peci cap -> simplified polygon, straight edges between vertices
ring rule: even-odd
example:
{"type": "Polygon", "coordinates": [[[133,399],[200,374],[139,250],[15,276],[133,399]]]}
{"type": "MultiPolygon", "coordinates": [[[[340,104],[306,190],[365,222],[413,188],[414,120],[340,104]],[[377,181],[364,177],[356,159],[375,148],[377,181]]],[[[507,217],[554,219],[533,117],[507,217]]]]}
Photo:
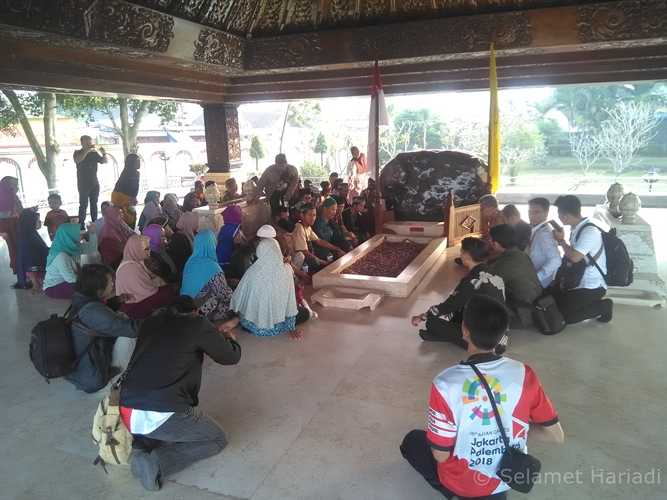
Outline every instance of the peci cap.
{"type": "Polygon", "coordinates": [[[269,225],[262,225],[258,230],[256,236],[262,238],[275,238],[277,234],[275,229],[273,226],[269,225]]]}

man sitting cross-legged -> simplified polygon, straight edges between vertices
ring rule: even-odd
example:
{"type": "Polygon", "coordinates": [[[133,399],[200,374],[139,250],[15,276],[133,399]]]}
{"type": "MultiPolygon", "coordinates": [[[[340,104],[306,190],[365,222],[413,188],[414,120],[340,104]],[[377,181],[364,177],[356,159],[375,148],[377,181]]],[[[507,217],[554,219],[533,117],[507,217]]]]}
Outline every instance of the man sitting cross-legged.
{"type": "Polygon", "coordinates": [[[527,452],[527,438],[559,443],[564,442],[564,434],[556,412],[535,372],[522,362],[494,355],[494,348],[509,326],[508,314],[503,304],[490,297],[476,294],[468,303],[463,314],[463,337],[468,343],[468,360],[447,369],[435,377],[431,386],[426,430],[414,430],[406,435],[400,447],[403,456],[424,478],[436,490],[447,498],[504,499],[510,487],[496,474],[505,447],[494,415],[493,408],[479,377],[470,365],[475,365],[494,392],[501,420],[511,446],[527,452]]]}
{"type": "MultiPolygon", "coordinates": [[[[486,241],[478,238],[469,237],[462,240],[460,254],[463,265],[468,271],[467,275],[461,280],[455,289],[443,303],[431,307],[428,312],[412,317],[412,326],[418,326],[424,321],[426,329],[419,332],[420,337],[427,341],[440,341],[451,342],[465,349],[467,344],[462,335],[463,310],[469,299],[475,294],[486,294],[504,303],[504,284],[502,278],[487,271],[485,262],[489,254],[489,246],[486,241]]],[[[508,338],[504,338],[500,350],[504,350],[508,338]]]]}

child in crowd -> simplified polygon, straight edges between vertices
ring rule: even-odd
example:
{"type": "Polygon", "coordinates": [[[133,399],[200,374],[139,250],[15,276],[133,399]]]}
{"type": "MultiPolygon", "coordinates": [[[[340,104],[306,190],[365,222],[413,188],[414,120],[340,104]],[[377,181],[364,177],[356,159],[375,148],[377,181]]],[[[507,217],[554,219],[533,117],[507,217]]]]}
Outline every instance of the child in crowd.
{"type": "Polygon", "coordinates": [[[62,200],[60,195],[56,193],[53,193],[48,196],[48,204],[51,210],[46,215],[44,222],[48,232],[51,241],[53,241],[57,230],[60,225],[69,221],[69,217],[66,211],[61,209],[62,204],[62,200]]]}
{"type": "Polygon", "coordinates": [[[320,185],[321,189],[320,198],[318,205],[319,205],[327,198],[331,195],[331,186],[329,182],[327,181],[323,181],[320,185]]]}
{"type": "Polygon", "coordinates": [[[294,244],[295,258],[295,262],[304,263],[308,270],[304,267],[304,271],[313,274],[318,270],[328,265],[328,261],[317,256],[314,252],[314,247],[320,248],[324,251],[328,251],[340,258],[345,253],[327,241],[319,237],[313,229],[317,215],[314,205],[306,204],[301,209],[300,218],[300,222],[296,224],[295,228],[292,234],[294,244]]]}
{"type": "Polygon", "coordinates": [[[406,435],[400,447],[403,457],[432,487],[446,498],[468,498],[504,500],[510,487],[504,480],[510,475],[498,471],[506,447],[503,441],[520,453],[527,453],[527,441],[537,439],[553,443],[564,443],[564,435],[558,416],[537,375],[529,366],[512,359],[499,356],[493,352],[509,327],[509,316],[504,305],[491,297],[476,294],[468,302],[463,312],[462,325],[462,339],[467,344],[468,359],[445,370],[435,377],[431,386],[425,430],[414,430],[406,435]],[[488,392],[494,392],[496,404],[492,405],[481,378],[489,387],[488,392]],[[501,431],[497,419],[505,430],[501,431]]]}

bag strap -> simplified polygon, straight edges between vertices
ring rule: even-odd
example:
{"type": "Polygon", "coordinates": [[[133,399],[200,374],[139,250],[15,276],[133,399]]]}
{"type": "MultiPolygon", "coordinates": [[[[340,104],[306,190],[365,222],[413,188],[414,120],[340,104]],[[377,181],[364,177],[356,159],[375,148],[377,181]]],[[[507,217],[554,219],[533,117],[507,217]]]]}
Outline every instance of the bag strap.
{"type": "Polygon", "coordinates": [[[120,392],[121,386],[136,363],[137,360],[146,352],[149,345],[151,345],[156,334],[152,334],[146,338],[146,339],[139,347],[135,349],[125,370],[116,382],[111,387],[109,398],[109,406],[120,406],[120,392]]]}
{"type": "Polygon", "coordinates": [[[497,425],[502,437],[506,450],[509,450],[510,444],[508,437],[506,433],[501,419],[499,415],[498,407],[496,403],[495,398],[484,376],[474,363],[470,362],[468,363],[464,363],[469,365],[474,371],[479,379],[487,394],[491,403],[494,413],[495,418],[497,425]]]}
{"type": "MultiPolygon", "coordinates": [[[[608,282],[608,278],[597,263],[597,260],[601,255],[604,248],[604,239],[598,252],[593,256],[589,253],[586,254],[589,264],[593,264],[607,284],[608,282]]],[[[584,224],[581,229],[577,232],[577,236],[575,240],[579,238],[580,232],[587,227],[593,227],[597,229],[601,234],[605,232],[600,227],[595,224],[589,222],[584,224]]]]}
{"type": "MultiPolygon", "coordinates": [[[[597,263],[597,260],[601,255],[604,248],[604,239],[598,252],[593,257],[589,252],[585,256],[587,260],[586,263],[587,266],[592,264],[598,271],[606,283],[608,283],[608,278],[597,263]]],[[[576,242],[580,235],[583,230],[588,227],[593,227],[598,230],[602,234],[604,232],[598,225],[588,222],[582,226],[573,237],[573,241],[576,242]]]]}
{"type": "Polygon", "coordinates": [[[72,364],[72,369],[76,369],[83,358],[90,350],[94,343],[97,336],[95,331],[87,327],[81,320],[79,316],[80,311],[84,309],[88,304],[85,304],[82,308],[72,315],[72,306],[70,305],[65,313],[65,317],[72,326],[75,322],[83,330],[86,335],[92,337],[88,344],[82,353],[78,356],[76,358],[72,364]]]}

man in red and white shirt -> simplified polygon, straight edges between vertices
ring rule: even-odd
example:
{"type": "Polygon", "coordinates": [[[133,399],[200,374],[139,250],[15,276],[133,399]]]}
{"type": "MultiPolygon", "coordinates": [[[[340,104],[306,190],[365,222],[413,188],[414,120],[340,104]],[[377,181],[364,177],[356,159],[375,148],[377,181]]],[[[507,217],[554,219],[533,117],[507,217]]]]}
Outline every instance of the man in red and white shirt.
{"type": "Polygon", "coordinates": [[[494,348],[507,330],[509,322],[508,314],[503,304],[488,296],[477,295],[472,297],[465,308],[463,322],[463,337],[468,343],[469,360],[445,370],[435,378],[431,388],[426,430],[412,430],[405,438],[401,446],[401,452],[411,465],[436,489],[448,498],[505,498],[509,486],[497,476],[496,471],[505,448],[495,417],[493,408],[482,384],[469,364],[475,364],[485,377],[494,395],[506,433],[512,446],[527,452],[528,434],[554,442],[563,442],[564,436],[556,411],[543,389],[539,379],[530,367],[518,361],[494,355],[494,348]]]}

